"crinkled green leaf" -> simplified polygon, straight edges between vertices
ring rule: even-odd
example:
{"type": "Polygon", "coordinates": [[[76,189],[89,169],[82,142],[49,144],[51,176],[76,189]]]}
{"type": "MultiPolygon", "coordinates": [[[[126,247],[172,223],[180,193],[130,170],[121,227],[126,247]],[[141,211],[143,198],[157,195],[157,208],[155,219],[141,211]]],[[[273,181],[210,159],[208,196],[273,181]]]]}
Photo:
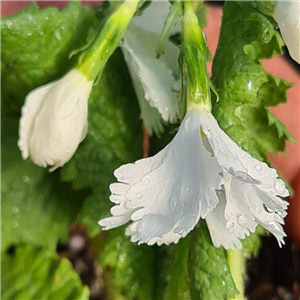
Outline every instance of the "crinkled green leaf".
{"type": "Polygon", "coordinates": [[[256,9],[251,8],[251,3],[237,2],[232,1],[224,5],[222,25],[218,47],[213,64],[213,81],[221,100],[214,105],[213,112],[223,130],[241,147],[255,157],[262,160],[266,158],[265,153],[276,153],[284,150],[286,139],[292,139],[281,124],[269,122],[270,114],[267,109],[268,106],[286,102],[286,91],[291,85],[283,80],[274,77],[266,72],[260,62],[264,58],[268,58],[280,53],[283,43],[279,34],[274,28],[273,20],[256,9]]]}
{"type": "Polygon", "coordinates": [[[1,180],[1,235],[1,249],[7,249],[10,245],[23,243],[46,246],[50,249],[55,249],[59,239],[65,240],[69,234],[69,224],[74,220],[82,201],[83,194],[71,192],[69,184],[60,184],[59,179],[58,172],[50,173],[45,169],[35,166],[30,160],[24,161],[17,146],[18,132],[18,125],[19,119],[15,116],[7,114],[2,116],[2,140],[1,149],[2,153],[1,160],[2,164],[1,169],[2,173],[1,180]]]}
{"type": "Polygon", "coordinates": [[[164,258],[169,260],[168,271],[169,275],[166,279],[167,282],[162,299],[167,300],[171,299],[174,300],[191,300],[188,281],[188,265],[189,243],[189,238],[185,238],[180,240],[178,244],[167,246],[171,249],[167,249],[169,253],[168,254],[168,258],[166,257],[164,258]]]}
{"type": "Polygon", "coordinates": [[[47,250],[41,250],[31,247],[18,247],[13,255],[2,252],[1,263],[1,299],[6,300],[82,300],[89,300],[89,287],[83,286],[77,273],[72,267],[71,263],[66,259],[61,259],[47,250]]]}
{"type": "Polygon", "coordinates": [[[113,175],[114,170],[122,164],[132,162],[142,157],[142,133],[141,122],[139,118],[139,111],[132,85],[121,53],[118,49],[111,58],[104,71],[99,82],[93,89],[89,100],[88,133],[85,139],[79,147],[69,163],[66,164],[62,171],[62,177],[64,181],[73,181],[73,186],[77,189],[89,187],[93,189],[93,195],[87,199],[77,221],[83,222],[88,228],[90,235],[96,235],[101,229],[97,222],[104,216],[108,216],[111,204],[109,200],[109,185],[116,180],[113,175]]]}
{"type": "MultiPolygon", "coordinates": [[[[274,5],[273,1],[257,3],[259,1],[243,2],[236,2],[232,1],[224,4],[221,32],[217,51],[213,63],[213,82],[221,98],[218,103],[214,103],[213,112],[221,127],[238,145],[253,156],[261,160],[266,160],[266,153],[276,153],[285,149],[285,140],[294,140],[280,121],[268,111],[268,107],[286,102],[286,90],[292,85],[284,80],[276,78],[265,71],[261,63],[262,59],[271,57],[276,54],[282,53],[283,42],[279,34],[274,28],[274,20],[265,14],[270,15],[274,5]]],[[[246,256],[257,253],[260,244],[259,234],[263,230],[259,230],[244,241],[245,251],[246,256]]]]}
{"type": "Polygon", "coordinates": [[[269,16],[273,16],[274,8],[275,10],[276,1],[274,0],[270,1],[249,1],[247,4],[265,14],[269,16]]]}
{"type": "Polygon", "coordinates": [[[20,112],[20,108],[24,101],[26,94],[36,87],[58,78],[64,74],[76,61],[75,57],[69,60],[68,56],[72,51],[85,45],[88,36],[91,29],[91,25],[96,21],[94,13],[90,8],[82,7],[79,1],[73,1],[62,12],[55,8],[50,8],[39,10],[35,3],[15,15],[1,19],[1,53],[2,75],[1,81],[2,85],[2,112],[11,111],[20,112]]]}
{"type": "Polygon", "coordinates": [[[190,282],[189,280],[190,287],[191,299],[201,299],[205,300],[214,299],[225,299],[230,297],[233,298],[238,292],[235,287],[235,285],[231,276],[227,261],[226,252],[222,247],[218,248],[214,247],[211,242],[209,233],[205,222],[201,220],[197,227],[190,233],[189,262],[189,267],[190,282]]]}
{"type": "Polygon", "coordinates": [[[105,267],[104,275],[108,280],[109,293],[113,299],[119,299],[123,295],[130,298],[137,297],[141,300],[153,299],[156,297],[152,297],[153,285],[153,279],[155,275],[153,272],[153,261],[152,248],[146,245],[139,245],[132,243],[128,237],[124,235],[125,227],[119,228],[109,232],[105,240],[105,246],[100,258],[101,265],[105,267]]]}

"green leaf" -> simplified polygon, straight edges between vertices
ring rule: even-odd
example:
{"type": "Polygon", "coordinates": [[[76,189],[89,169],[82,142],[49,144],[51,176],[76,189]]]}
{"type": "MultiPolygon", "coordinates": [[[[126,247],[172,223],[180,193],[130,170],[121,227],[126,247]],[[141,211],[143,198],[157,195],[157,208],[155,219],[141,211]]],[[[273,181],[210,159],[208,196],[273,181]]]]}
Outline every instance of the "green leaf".
{"type": "Polygon", "coordinates": [[[50,173],[45,169],[35,166],[30,160],[24,161],[21,157],[21,153],[17,146],[18,132],[18,125],[19,119],[15,116],[6,114],[2,116],[2,142],[1,147],[2,155],[1,159],[2,165],[2,174],[1,181],[2,187],[1,224],[2,230],[1,249],[7,249],[10,245],[25,243],[29,244],[46,246],[50,249],[55,249],[59,239],[66,240],[69,234],[69,225],[74,219],[82,202],[80,198],[84,196],[82,193],[75,195],[70,189],[70,185],[66,184],[59,183],[59,172],[50,173]]]}
{"type": "Polygon", "coordinates": [[[107,235],[103,252],[100,257],[100,264],[105,267],[104,276],[109,289],[109,293],[112,299],[120,299],[121,295],[128,297],[137,297],[141,300],[149,300],[153,299],[152,295],[154,274],[153,271],[153,261],[152,248],[146,245],[138,245],[130,242],[129,237],[124,235],[125,229],[126,228],[123,227],[109,231],[107,235]]]}
{"type": "Polygon", "coordinates": [[[62,171],[62,177],[64,181],[72,181],[75,189],[87,188],[89,187],[93,189],[93,195],[87,199],[77,221],[83,222],[87,226],[89,233],[93,236],[101,231],[101,227],[96,223],[104,216],[108,216],[111,204],[109,200],[109,184],[117,180],[113,176],[113,171],[122,164],[132,162],[142,157],[142,131],[137,102],[121,52],[118,50],[111,58],[104,71],[99,82],[93,89],[89,101],[89,113],[88,122],[89,128],[87,136],[83,142],[79,147],[70,162],[65,165],[62,171]]]}
{"type": "Polygon", "coordinates": [[[169,254],[167,259],[169,259],[168,273],[172,276],[167,276],[167,284],[164,292],[163,299],[166,300],[172,299],[173,300],[191,300],[188,282],[188,265],[189,243],[189,238],[184,238],[186,239],[181,239],[177,245],[170,245],[168,250],[169,254]]]}
{"type": "Polygon", "coordinates": [[[94,22],[98,23],[95,18],[93,10],[89,8],[82,7],[79,1],[73,1],[64,10],[60,11],[55,8],[48,8],[40,11],[35,3],[13,16],[7,17],[1,19],[1,36],[2,92],[2,112],[13,111],[19,113],[25,97],[31,90],[41,85],[49,82],[60,77],[76,63],[76,56],[69,60],[68,56],[74,50],[82,47],[86,42],[91,29],[94,22]]]}
{"type": "Polygon", "coordinates": [[[200,221],[197,227],[190,233],[189,262],[188,268],[190,277],[190,288],[191,298],[196,300],[201,299],[205,300],[214,299],[224,299],[228,297],[234,297],[238,292],[235,287],[233,280],[231,276],[227,261],[226,252],[223,248],[217,248],[212,245],[207,227],[205,221],[200,221]]]}
{"type": "Polygon", "coordinates": [[[213,112],[221,127],[238,145],[255,157],[261,160],[266,160],[266,152],[275,154],[285,149],[285,143],[286,139],[292,140],[286,129],[283,128],[267,110],[268,106],[286,102],[286,91],[291,85],[284,80],[274,77],[266,72],[261,64],[261,60],[282,52],[283,41],[274,27],[273,20],[252,6],[251,2],[235,2],[231,1],[224,5],[222,25],[218,47],[213,63],[213,82],[220,96],[220,102],[214,103],[213,112]]]}
{"type": "Polygon", "coordinates": [[[72,267],[71,263],[66,258],[60,259],[54,254],[48,251],[26,246],[17,248],[14,254],[9,254],[2,252],[1,263],[1,296],[3,300],[35,300],[39,299],[43,300],[89,300],[89,291],[88,287],[82,285],[77,273],[72,267]]]}

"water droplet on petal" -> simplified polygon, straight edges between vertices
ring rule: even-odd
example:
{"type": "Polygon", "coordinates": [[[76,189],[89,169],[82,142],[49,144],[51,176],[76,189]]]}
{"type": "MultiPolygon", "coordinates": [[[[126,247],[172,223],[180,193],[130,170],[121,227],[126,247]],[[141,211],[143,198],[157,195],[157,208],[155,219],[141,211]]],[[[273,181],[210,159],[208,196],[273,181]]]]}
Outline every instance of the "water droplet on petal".
{"type": "Polygon", "coordinates": [[[139,199],[143,198],[142,197],[142,194],[139,193],[139,195],[138,193],[136,197],[139,199]]]}
{"type": "Polygon", "coordinates": [[[22,111],[23,115],[27,115],[30,111],[28,107],[24,107],[22,111]]]}
{"type": "Polygon", "coordinates": [[[258,164],[259,165],[255,165],[257,166],[255,167],[257,171],[261,171],[262,170],[262,166],[258,164]]]}
{"type": "Polygon", "coordinates": [[[146,181],[145,181],[146,186],[147,185],[151,182],[147,179],[146,181]]]}
{"type": "Polygon", "coordinates": [[[126,205],[127,207],[131,205],[131,201],[129,199],[126,203],[126,205]]]}
{"type": "Polygon", "coordinates": [[[275,185],[275,189],[278,193],[279,194],[284,194],[286,190],[286,189],[285,185],[283,181],[279,179],[280,180],[276,180],[275,185]]]}
{"type": "Polygon", "coordinates": [[[181,176],[181,173],[180,172],[176,172],[175,175],[176,179],[177,178],[181,176]]]}
{"type": "Polygon", "coordinates": [[[237,220],[240,226],[246,228],[249,223],[250,219],[250,217],[246,215],[240,215],[237,220]]]}
{"type": "Polygon", "coordinates": [[[188,192],[190,190],[189,186],[188,188],[187,186],[185,190],[188,192]]]}

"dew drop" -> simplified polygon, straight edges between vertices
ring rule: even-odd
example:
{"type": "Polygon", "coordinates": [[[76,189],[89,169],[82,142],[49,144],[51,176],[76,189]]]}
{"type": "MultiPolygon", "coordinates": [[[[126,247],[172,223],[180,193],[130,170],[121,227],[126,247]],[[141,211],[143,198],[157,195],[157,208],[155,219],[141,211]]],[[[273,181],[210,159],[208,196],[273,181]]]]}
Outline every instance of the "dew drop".
{"type": "Polygon", "coordinates": [[[176,179],[177,178],[181,176],[181,173],[180,172],[176,172],[175,175],[176,179]]]}
{"type": "Polygon", "coordinates": [[[169,187],[168,186],[170,182],[171,181],[167,180],[164,185],[165,187],[169,187]]]}
{"type": "Polygon", "coordinates": [[[190,189],[191,188],[187,187],[184,189],[188,192],[190,189]]]}
{"type": "Polygon", "coordinates": [[[140,193],[135,196],[139,199],[143,198],[142,197],[142,193],[141,195],[140,193]]]}
{"type": "Polygon", "coordinates": [[[279,194],[283,194],[285,191],[286,190],[284,182],[281,180],[276,180],[275,185],[275,189],[278,193],[279,194]]]}
{"type": "Polygon", "coordinates": [[[142,173],[144,170],[144,168],[139,169],[141,170],[142,173]]]}
{"type": "Polygon", "coordinates": [[[16,222],[12,222],[12,228],[16,228],[18,225],[18,223],[16,222]]]}
{"type": "Polygon", "coordinates": [[[146,186],[147,185],[151,182],[147,179],[146,181],[145,181],[146,186]]]}
{"type": "Polygon", "coordinates": [[[126,202],[126,206],[130,206],[131,205],[131,201],[129,200],[126,202]]]}
{"type": "Polygon", "coordinates": [[[240,226],[246,228],[248,224],[249,218],[248,216],[244,215],[240,215],[237,220],[240,226]]]}
{"type": "Polygon", "coordinates": [[[214,138],[212,140],[214,146],[217,146],[218,145],[218,141],[214,138]]]}
{"type": "Polygon", "coordinates": [[[114,202],[117,206],[118,205],[120,204],[120,200],[119,202],[118,200],[114,202]]]}
{"type": "Polygon", "coordinates": [[[259,165],[255,165],[257,166],[255,167],[257,171],[261,171],[262,170],[262,166],[258,164],[259,165]]]}
{"type": "Polygon", "coordinates": [[[169,108],[167,107],[165,107],[165,111],[168,112],[169,110],[169,108]]]}
{"type": "Polygon", "coordinates": [[[28,107],[24,107],[22,113],[24,114],[22,115],[27,115],[30,111],[28,107]]]}
{"type": "Polygon", "coordinates": [[[12,209],[12,213],[16,214],[20,212],[18,211],[20,211],[18,207],[13,207],[12,209]]]}
{"type": "Polygon", "coordinates": [[[29,181],[29,177],[27,176],[25,176],[22,178],[23,182],[27,183],[29,181]]]}

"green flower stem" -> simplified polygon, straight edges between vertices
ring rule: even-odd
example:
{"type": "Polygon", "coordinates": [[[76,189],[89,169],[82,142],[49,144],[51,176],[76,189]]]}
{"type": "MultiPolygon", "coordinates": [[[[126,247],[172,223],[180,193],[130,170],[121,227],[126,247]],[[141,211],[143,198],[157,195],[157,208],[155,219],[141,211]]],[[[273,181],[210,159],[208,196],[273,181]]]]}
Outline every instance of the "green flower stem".
{"type": "Polygon", "coordinates": [[[183,54],[187,69],[189,81],[188,83],[189,87],[189,94],[187,97],[188,101],[187,105],[191,105],[191,101],[197,104],[204,104],[210,111],[211,109],[209,79],[206,67],[206,42],[200,26],[198,20],[196,13],[202,3],[201,1],[184,1],[184,15],[182,25],[183,38],[182,47],[183,54]]]}
{"type": "Polygon", "coordinates": [[[83,55],[80,60],[79,64],[77,65],[77,69],[87,76],[88,80],[94,81],[101,73],[105,65],[109,58],[115,50],[120,44],[122,39],[125,35],[126,29],[134,14],[136,12],[139,1],[134,1],[130,0],[121,3],[112,14],[105,19],[102,27],[100,31],[91,44],[88,49],[83,55]]]}
{"type": "Polygon", "coordinates": [[[228,262],[231,272],[232,277],[237,288],[239,292],[240,293],[235,296],[235,298],[229,298],[226,300],[239,300],[244,299],[244,286],[243,277],[245,273],[245,265],[244,261],[243,250],[241,249],[236,249],[234,250],[228,250],[227,253],[227,258],[228,262]]]}

